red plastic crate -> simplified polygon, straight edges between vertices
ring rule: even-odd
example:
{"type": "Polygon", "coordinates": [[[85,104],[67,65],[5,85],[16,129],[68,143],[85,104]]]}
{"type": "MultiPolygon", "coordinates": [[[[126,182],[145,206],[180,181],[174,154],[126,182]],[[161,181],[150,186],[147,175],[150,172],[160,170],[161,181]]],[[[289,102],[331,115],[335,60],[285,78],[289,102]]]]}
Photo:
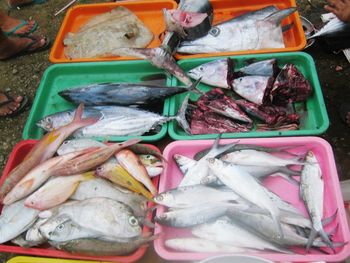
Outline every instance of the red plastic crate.
{"type": "MultiPolygon", "coordinates": [[[[8,242],[4,244],[0,244],[0,252],[5,252],[17,254],[23,254],[41,256],[46,257],[50,257],[72,259],[99,260],[98,261],[122,262],[125,263],[134,262],[140,259],[145,254],[147,247],[143,246],[131,254],[123,256],[89,256],[74,254],[55,249],[47,245],[39,247],[29,248],[23,248],[14,244],[8,242]]],[[[4,183],[5,178],[8,176],[9,172],[13,169],[24,159],[26,155],[34,146],[38,141],[36,140],[24,140],[16,144],[11,153],[0,180],[0,186],[4,183]]],[[[160,153],[160,150],[156,146],[148,144],[144,144],[156,150],[160,153]]],[[[159,176],[153,179],[153,183],[158,187],[159,176]]],[[[143,232],[150,232],[149,228],[144,227],[143,232]]],[[[151,219],[151,214],[149,214],[147,218],[151,219]]],[[[0,210],[2,210],[2,206],[0,206],[0,210]]],[[[149,203],[149,208],[151,205],[149,203]]]]}

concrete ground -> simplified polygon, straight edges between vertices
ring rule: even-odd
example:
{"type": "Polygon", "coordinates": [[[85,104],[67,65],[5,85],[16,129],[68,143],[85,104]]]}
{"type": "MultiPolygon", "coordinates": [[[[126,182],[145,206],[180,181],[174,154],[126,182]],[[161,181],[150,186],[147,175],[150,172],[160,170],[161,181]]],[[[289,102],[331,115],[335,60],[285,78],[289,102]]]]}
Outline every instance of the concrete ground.
{"type": "MultiPolygon", "coordinates": [[[[336,54],[331,53],[324,49],[317,43],[305,51],[313,56],[316,64],[319,77],[330,121],[330,126],[327,132],[320,137],[325,139],[332,145],[340,179],[350,179],[350,128],[345,125],[341,120],[338,114],[338,108],[341,103],[350,103],[350,88],[349,84],[350,76],[350,65],[342,53],[336,54]]],[[[16,58],[0,63],[0,90],[5,90],[13,94],[27,95],[33,101],[38,86],[44,71],[51,64],[48,60],[49,54],[49,50],[43,52],[16,58]]],[[[50,37],[53,42],[64,17],[64,13],[54,17],[54,13],[68,2],[68,0],[48,0],[46,4],[28,6],[24,7],[19,10],[9,10],[4,0],[0,4],[0,8],[7,11],[12,16],[24,19],[35,19],[40,25],[38,32],[50,37]]],[[[21,134],[30,110],[15,118],[7,119],[0,118],[0,175],[6,163],[10,152],[15,144],[21,140],[21,134]]],[[[322,7],[325,1],[317,0],[298,0],[298,8],[300,13],[314,23],[316,27],[321,26],[320,14],[325,12],[322,7]]],[[[153,249],[149,249],[145,257],[141,262],[163,262],[156,258],[153,249]]],[[[13,255],[3,253],[0,257],[0,261],[4,262],[13,255]]],[[[80,3],[107,2],[105,1],[99,1],[81,0],[80,3]]]]}

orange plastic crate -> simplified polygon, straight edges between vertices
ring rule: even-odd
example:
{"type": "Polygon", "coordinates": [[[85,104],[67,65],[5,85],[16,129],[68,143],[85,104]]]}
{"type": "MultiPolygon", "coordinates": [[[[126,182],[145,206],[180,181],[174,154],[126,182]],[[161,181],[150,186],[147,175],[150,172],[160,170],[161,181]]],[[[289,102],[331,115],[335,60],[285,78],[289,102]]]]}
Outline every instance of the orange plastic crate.
{"type": "MultiPolygon", "coordinates": [[[[231,52],[222,52],[206,54],[176,54],[176,59],[198,58],[202,57],[223,56],[250,54],[282,52],[301,51],[306,45],[306,39],[298,12],[295,12],[282,21],[282,25],[293,24],[292,28],[285,32],[284,35],[285,48],[264,49],[258,50],[246,50],[231,52]]],[[[296,7],[296,3],[295,0],[247,0],[243,1],[223,0],[210,0],[213,7],[214,13],[213,25],[232,19],[232,18],[245,13],[263,8],[270,5],[274,5],[279,9],[283,9],[291,7],[296,7]]],[[[233,41],[229,39],[226,41],[233,41]]]]}
{"type": "Polygon", "coordinates": [[[68,32],[77,32],[79,28],[94,16],[108,12],[118,6],[124,6],[134,13],[154,34],[154,38],[148,47],[152,48],[157,47],[161,44],[160,35],[165,31],[165,25],[162,10],[163,8],[172,9],[177,8],[177,2],[170,0],[155,0],[151,1],[124,1],[111,3],[76,5],[69,9],[64,19],[51,50],[49,60],[54,63],[80,62],[122,60],[138,59],[134,57],[117,57],[95,58],[73,59],[68,59],[64,54],[64,49],[63,40],[68,32]]]}

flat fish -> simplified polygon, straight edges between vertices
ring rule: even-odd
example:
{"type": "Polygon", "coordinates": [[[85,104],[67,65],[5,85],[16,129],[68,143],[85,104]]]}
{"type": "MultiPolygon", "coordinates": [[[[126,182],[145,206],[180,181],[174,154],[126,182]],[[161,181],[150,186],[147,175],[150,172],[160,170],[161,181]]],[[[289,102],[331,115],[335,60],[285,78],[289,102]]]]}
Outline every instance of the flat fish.
{"type": "Polygon", "coordinates": [[[90,20],[75,33],[68,33],[63,42],[65,46],[64,52],[67,58],[92,58],[102,56],[108,56],[112,49],[121,47],[144,48],[153,40],[153,34],[143,23],[139,18],[125,7],[119,6],[109,12],[96,16],[90,20]]]}
{"type": "Polygon", "coordinates": [[[282,27],[280,25],[281,21],[292,13],[296,11],[296,8],[289,8],[272,12],[267,12],[262,9],[237,18],[235,18],[212,27],[208,34],[201,38],[191,41],[183,41],[180,45],[177,51],[180,53],[194,54],[201,53],[210,53],[234,51],[249,50],[256,50],[268,48],[285,48],[283,37],[282,27]]]}

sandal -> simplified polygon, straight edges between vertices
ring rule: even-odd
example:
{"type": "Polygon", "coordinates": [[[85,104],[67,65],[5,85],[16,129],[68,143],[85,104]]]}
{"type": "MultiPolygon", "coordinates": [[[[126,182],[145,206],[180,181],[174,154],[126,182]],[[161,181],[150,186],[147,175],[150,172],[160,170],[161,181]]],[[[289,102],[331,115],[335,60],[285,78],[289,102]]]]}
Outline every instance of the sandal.
{"type": "Polygon", "coordinates": [[[33,33],[37,29],[38,25],[36,21],[34,21],[34,25],[31,29],[31,30],[26,33],[22,34],[15,33],[16,31],[25,26],[28,25],[28,22],[24,20],[20,20],[21,22],[21,23],[13,28],[9,31],[3,31],[3,32],[7,37],[12,36],[16,36],[21,37],[29,35],[33,33]]]}
{"type": "Polygon", "coordinates": [[[13,55],[14,56],[20,56],[35,53],[41,51],[43,51],[49,47],[50,43],[49,39],[45,37],[43,38],[39,36],[34,36],[29,36],[25,37],[28,38],[32,40],[32,42],[27,45],[23,50],[18,53],[13,55]],[[41,39],[43,39],[45,40],[45,44],[44,45],[39,47],[35,46],[41,39]]]}
{"type": "Polygon", "coordinates": [[[349,126],[348,119],[347,121],[347,116],[350,112],[350,104],[344,103],[342,103],[339,108],[339,112],[338,112],[341,119],[344,123],[345,124],[348,126],[349,126]]]}
{"type": "MultiPolygon", "coordinates": [[[[10,113],[4,115],[0,115],[0,119],[1,118],[13,117],[23,112],[29,101],[27,97],[25,96],[23,96],[23,98],[18,108],[10,113]]],[[[5,92],[2,93],[7,97],[7,100],[3,102],[0,103],[0,108],[5,106],[15,101],[14,98],[7,93],[5,92]]]]}

